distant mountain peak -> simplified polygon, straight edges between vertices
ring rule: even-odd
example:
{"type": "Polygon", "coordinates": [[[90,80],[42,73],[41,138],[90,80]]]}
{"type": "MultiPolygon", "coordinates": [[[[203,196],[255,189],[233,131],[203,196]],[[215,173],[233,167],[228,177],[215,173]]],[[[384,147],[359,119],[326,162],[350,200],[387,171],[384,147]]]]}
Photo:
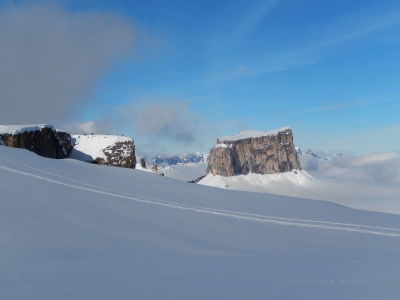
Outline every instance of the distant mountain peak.
{"type": "Polygon", "coordinates": [[[333,153],[333,151],[316,151],[312,149],[308,149],[304,151],[303,151],[298,147],[296,147],[297,154],[300,156],[305,156],[307,155],[318,159],[323,158],[323,159],[328,161],[334,158],[341,157],[347,155],[343,152],[333,153]]]}
{"type": "Polygon", "coordinates": [[[208,163],[209,154],[207,154],[200,152],[196,152],[178,156],[179,155],[161,156],[157,156],[152,159],[152,163],[159,165],[174,165],[178,164],[197,163],[208,163]]]}

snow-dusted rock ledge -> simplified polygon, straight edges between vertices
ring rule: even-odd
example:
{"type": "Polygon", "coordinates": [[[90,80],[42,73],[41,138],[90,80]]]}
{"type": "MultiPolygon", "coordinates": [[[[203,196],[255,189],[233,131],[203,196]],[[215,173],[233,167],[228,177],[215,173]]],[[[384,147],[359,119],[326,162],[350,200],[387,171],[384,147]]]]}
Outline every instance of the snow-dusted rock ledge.
{"type": "Polygon", "coordinates": [[[1,144],[9,147],[26,149],[44,157],[57,159],[62,158],[66,158],[71,150],[68,146],[68,135],[70,134],[65,133],[64,138],[67,142],[63,141],[58,135],[56,130],[52,125],[42,124],[37,125],[0,125],[0,136],[1,144]]]}
{"type": "Polygon", "coordinates": [[[113,135],[72,135],[72,143],[74,147],[70,155],[70,158],[93,163],[104,165],[114,166],[128,168],[135,168],[136,164],[136,160],[134,140],[132,138],[128,137],[113,135]]]}

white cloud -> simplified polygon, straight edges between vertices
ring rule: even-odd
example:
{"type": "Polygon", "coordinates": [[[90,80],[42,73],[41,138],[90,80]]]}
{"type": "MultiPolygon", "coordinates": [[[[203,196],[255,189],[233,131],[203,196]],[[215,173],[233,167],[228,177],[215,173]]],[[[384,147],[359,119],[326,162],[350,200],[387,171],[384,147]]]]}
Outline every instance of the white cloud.
{"type": "Polygon", "coordinates": [[[391,101],[387,99],[383,99],[381,100],[377,100],[367,101],[357,102],[337,103],[328,103],[325,105],[317,107],[314,107],[302,110],[302,111],[306,112],[323,111],[341,109],[345,108],[362,106],[376,103],[380,103],[389,101],[391,101]]]}
{"type": "Polygon", "coordinates": [[[132,48],[136,33],[135,29],[126,18],[118,14],[97,11],[70,13],[53,4],[40,4],[10,5],[3,7],[0,11],[0,97],[2,116],[2,123],[10,124],[23,123],[50,123],[61,118],[70,118],[79,106],[81,100],[91,95],[94,85],[112,65],[115,58],[119,55],[127,54],[132,48]]]}
{"type": "Polygon", "coordinates": [[[136,130],[143,135],[157,137],[167,139],[171,139],[186,144],[194,142],[195,138],[195,128],[193,122],[193,115],[190,113],[186,103],[163,103],[157,102],[143,108],[138,111],[137,110],[135,123],[136,125],[136,130]]]}
{"type": "Polygon", "coordinates": [[[76,122],[65,124],[62,129],[72,134],[84,134],[82,133],[88,134],[92,133],[97,134],[106,134],[110,133],[111,129],[111,124],[107,122],[101,121],[95,120],[97,121],[80,122],[76,122]]]}
{"type": "Polygon", "coordinates": [[[354,156],[346,155],[341,157],[337,157],[329,161],[307,157],[301,156],[302,164],[304,164],[304,168],[317,178],[324,179],[347,180],[356,181],[360,183],[383,184],[389,184],[400,183],[400,154],[395,152],[391,152],[389,153],[376,153],[359,156],[354,156]],[[313,165],[309,164],[312,160],[313,165]]]}
{"type": "Polygon", "coordinates": [[[328,200],[340,204],[356,208],[395,213],[400,214],[400,154],[395,152],[390,153],[377,153],[358,156],[353,156],[349,155],[335,158],[328,161],[307,156],[301,156],[301,162],[303,167],[317,179],[310,187],[296,190],[292,188],[287,191],[292,195],[296,194],[305,197],[316,199],[328,200]]]}

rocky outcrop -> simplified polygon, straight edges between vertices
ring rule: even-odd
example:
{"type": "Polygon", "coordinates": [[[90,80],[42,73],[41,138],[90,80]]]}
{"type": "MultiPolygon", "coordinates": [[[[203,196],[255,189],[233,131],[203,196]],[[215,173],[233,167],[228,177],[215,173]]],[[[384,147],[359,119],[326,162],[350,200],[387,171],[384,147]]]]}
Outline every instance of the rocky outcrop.
{"type": "Polygon", "coordinates": [[[85,135],[87,134],[72,136],[67,132],[60,130],[56,130],[52,125],[0,125],[0,145],[17,148],[21,148],[29,150],[43,157],[58,159],[68,157],[82,161],[105,165],[129,168],[135,168],[136,164],[135,146],[132,138],[122,136],[104,135],[85,135]]]}
{"type": "Polygon", "coordinates": [[[204,175],[196,179],[188,181],[188,183],[192,183],[196,184],[200,182],[201,180],[207,176],[208,175],[204,175]]]}
{"type": "Polygon", "coordinates": [[[73,135],[72,140],[74,147],[70,155],[70,158],[93,163],[112,166],[128,168],[136,168],[136,160],[134,140],[128,137],[113,135],[87,135],[73,135]]]}
{"type": "Polygon", "coordinates": [[[69,156],[73,148],[73,146],[71,140],[72,139],[70,134],[64,131],[60,130],[56,130],[56,134],[63,146],[66,152],[67,156],[69,156]]]}
{"type": "Polygon", "coordinates": [[[113,166],[127,168],[135,168],[136,164],[135,145],[134,147],[133,141],[126,141],[124,142],[118,142],[114,144],[103,149],[103,151],[105,158],[97,157],[96,156],[95,160],[97,164],[113,166]]]}
{"type": "Polygon", "coordinates": [[[60,140],[56,133],[56,130],[50,125],[38,125],[36,126],[2,126],[0,136],[3,145],[9,147],[26,149],[44,157],[56,159],[65,158],[68,156],[63,144],[60,140]]]}
{"type": "Polygon", "coordinates": [[[292,129],[288,128],[283,128],[267,132],[246,131],[234,136],[225,137],[217,139],[217,145],[210,150],[209,162],[207,170],[207,173],[212,173],[213,175],[230,176],[237,174],[241,174],[245,175],[249,173],[264,174],[272,174],[290,171],[294,169],[301,169],[300,162],[293,141],[292,129]]]}

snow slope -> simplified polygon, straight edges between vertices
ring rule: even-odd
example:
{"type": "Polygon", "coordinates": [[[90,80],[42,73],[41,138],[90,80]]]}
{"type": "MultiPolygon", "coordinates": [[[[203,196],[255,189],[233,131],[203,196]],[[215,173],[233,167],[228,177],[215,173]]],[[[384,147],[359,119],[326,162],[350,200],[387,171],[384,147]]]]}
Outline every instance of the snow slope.
{"type": "Polygon", "coordinates": [[[206,163],[188,163],[184,164],[176,164],[178,165],[160,167],[159,169],[163,172],[165,176],[170,178],[187,182],[191,180],[193,180],[205,175],[208,164],[206,163]]]}
{"type": "Polygon", "coordinates": [[[137,170],[94,165],[70,159],[60,160],[45,159],[25,150],[0,147],[0,266],[0,299],[325,299],[397,299],[400,291],[399,281],[400,275],[400,216],[352,209],[327,202],[264,194],[219,189],[181,182],[137,170]]]}
{"type": "Polygon", "coordinates": [[[260,174],[250,173],[246,175],[241,175],[226,177],[218,175],[214,176],[210,173],[205,176],[198,184],[203,185],[216,187],[221,188],[228,188],[236,190],[247,190],[252,191],[252,187],[257,187],[255,186],[263,187],[271,183],[276,182],[283,182],[290,183],[296,186],[309,185],[314,178],[305,171],[303,170],[294,170],[290,172],[271,174],[260,174]]]}
{"type": "Polygon", "coordinates": [[[74,144],[74,148],[71,153],[69,157],[73,159],[84,161],[92,161],[96,158],[101,158],[107,161],[107,158],[102,150],[119,142],[133,141],[133,139],[129,137],[120,136],[112,135],[72,135],[72,143],[74,144]]]}

